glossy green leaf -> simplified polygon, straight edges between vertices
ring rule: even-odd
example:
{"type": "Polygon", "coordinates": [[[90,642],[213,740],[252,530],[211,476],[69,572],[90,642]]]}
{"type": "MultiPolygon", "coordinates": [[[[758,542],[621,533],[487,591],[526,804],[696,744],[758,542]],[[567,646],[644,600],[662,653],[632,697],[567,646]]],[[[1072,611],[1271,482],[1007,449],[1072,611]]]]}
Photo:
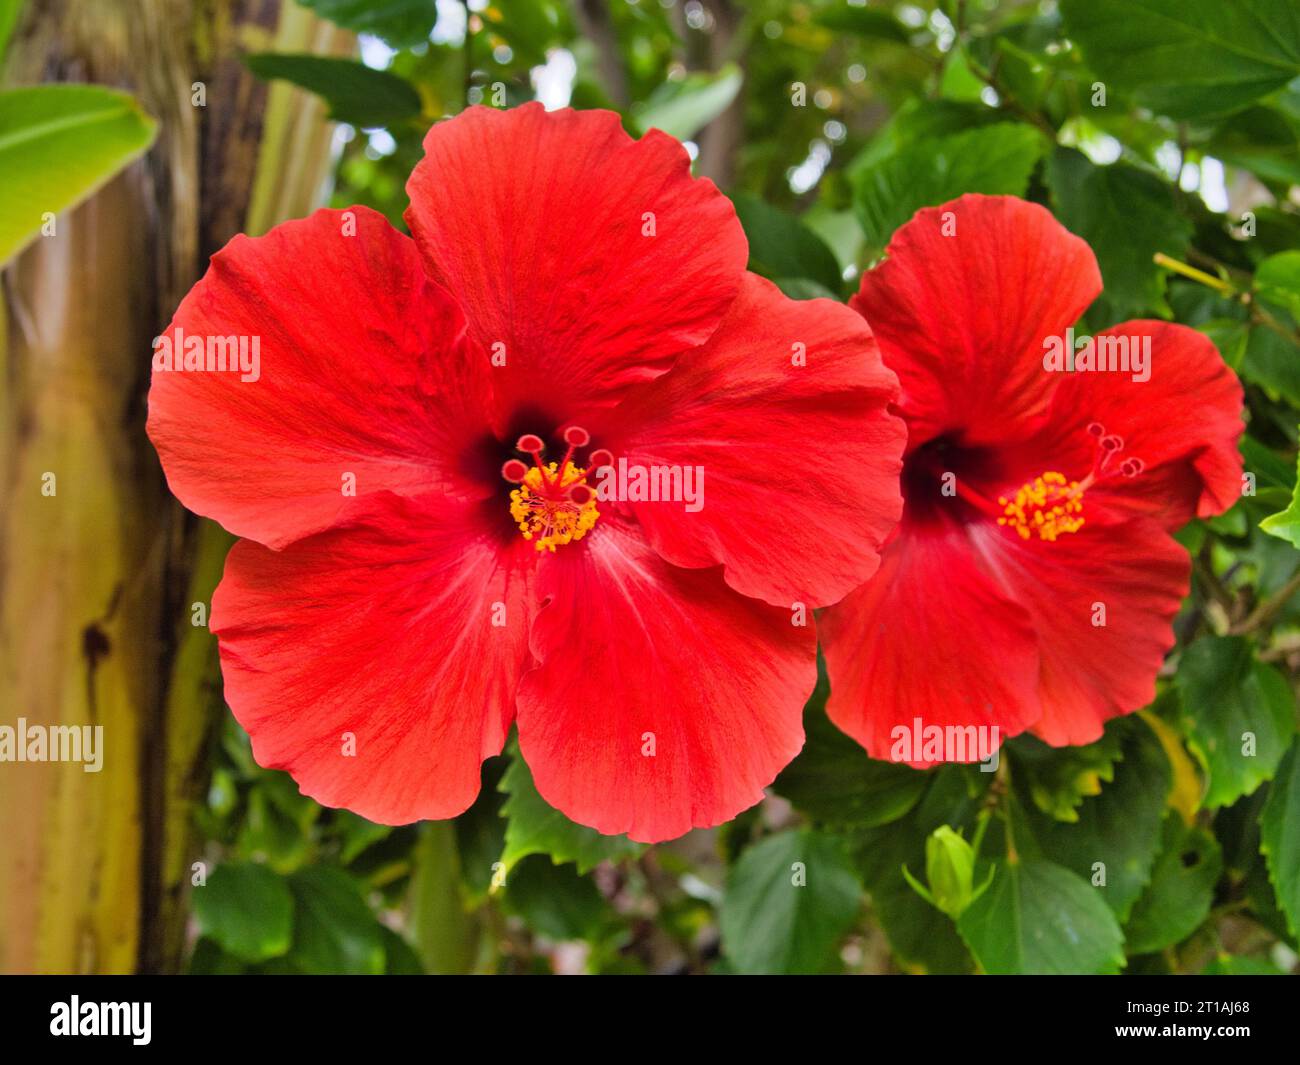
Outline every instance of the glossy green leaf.
{"type": "Polygon", "coordinates": [[[1210,809],[1229,804],[1273,777],[1295,730],[1295,699],[1289,684],[1277,670],[1255,659],[1249,640],[1242,637],[1204,637],[1194,642],[1184,653],[1176,676],[1190,747],[1210,777],[1204,803],[1210,809]]]}
{"type": "Polygon", "coordinates": [[[1236,955],[1221,955],[1202,970],[1201,975],[1214,975],[1225,976],[1240,975],[1245,976],[1286,975],[1282,970],[1268,961],[1258,958],[1236,955]]]}
{"type": "Polygon", "coordinates": [[[1300,75],[1300,12],[1292,0],[1062,0],[1061,7],[1069,37],[1078,42],[1090,66],[1117,90],[1133,93],[1139,102],[1157,112],[1179,119],[1205,119],[1239,110],[1300,75]]]}
{"type": "Polygon", "coordinates": [[[346,29],[377,35],[393,48],[406,48],[427,42],[438,18],[436,0],[296,0],[301,4],[313,10],[322,17],[346,29]]]}
{"type": "Polygon", "coordinates": [[[284,954],[289,949],[293,930],[293,900],[289,888],[283,879],[265,866],[249,862],[230,862],[219,865],[207,878],[207,883],[194,888],[192,898],[193,913],[200,932],[228,954],[245,962],[254,963],[284,954]]]}
{"type": "Polygon", "coordinates": [[[1059,821],[1073,822],[1078,820],[1077,808],[1084,798],[1100,794],[1104,783],[1113,780],[1115,764],[1121,756],[1120,730],[1110,729],[1097,742],[1076,747],[1054,748],[1026,733],[1009,742],[1007,749],[1015,761],[1017,781],[1026,785],[1035,807],[1059,821]]]}
{"type": "Polygon", "coordinates": [[[620,859],[638,854],[642,847],[624,836],[606,836],[591,828],[576,824],[544,801],[537,791],[527,764],[516,754],[501,780],[499,790],[508,796],[500,812],[506,819],[505,847],[500,859],[507,872],[523,857],[533,854],[547,854],[557,864],[574,861],[579,873],[585,873],[602,861],[620,859]]]}
{"type": "MultiPolygon", "coordinates": [[[[1158,738],[1139,717],[1116,720],[1107,728],[1107,740],[1115,744],[1117,759],[1111,768],[1111,777],[1095,795],[1084,798],[1072,811],[1075,820],[1071,824],[1043,813],[1036,805],[1024,805],[1023,822],[1033,842],[1018,831],[1016,841],[1022,853],[1034,853],[1070,870],[1091,885],[1095,883],[1098,894],[1122,921],[1148,882],[1161,844],[1161,827],[1172,782],[1171,767],[1158,738]]],[[[1023,791],[1034,787],[1017,758],[1012,775],[1023,791]]],[[[1058,752],[1066,764],[1072,764],[1070,748],[1058,752]]]]}
{"type": "Polygon", "coordinates": [[[80,203],[150,146],[157,126],[128,94],[98,86],[65,84],[0,90],[0,265],[40,232],[47,219],[80,203]]]}
{"type": "Polygon", "coordinates": [[[1134,906],[1124,927],[1129,953],[1155,952],[1181,942],[1196,930],[1208,915],[1213,899],[1215,885],[1222,871],[1222,859],[1219,846],[1212,835],[1200,828],[1187,826],[1177,814],[1171,813],[1165,821],[1161,853],[1152,872],[1151,882],[1134,906]]]}
{"type": "Polygon", "coordinates": [[[977,813],[983,801],[982,792],[969,790],[972,782],[986,787],[991,777],[963,767],[951,766],[925,773],[928,788],[921,801],[901,820],[859,833],[854,839],[855,859],[871,898],[873,916],[880,922],[896,955],[907,969],[936,973],[958,973],[970,971],[973,963],[951,920],[913,890],[904,878],[903,867],[918,871],[925,867],[927,837],[942,824],[965,830],[966,838],[973,838],[977,813]]]}
{"type": "Polygon", "coordinates": [[[1046,176],[1058,217],[1068,229],[1087,241],[1097,257],[1104,283],[1105,325],[1165,309],[1164,276],[1153,258],[1157,251],[1180,257],[1191,235],[1191,225],[1176,211],[1173,187],[1155,174],[1121,163],[1098,166],[1073,148],[1057,148],[1047,161],[1046,176]]]}
{"type": "Polygon", "coordinates": [[[394,74],[369,68],[354,60],[305,54],[258,53],[245,56],[245,63],[259,78],[286,80],[323,98],[329,106],[329,118],[361,127],[379,127],[417,117],[421,111],[421,99],[413,86],[394,74]]]}
{"type": "Polygon", "coordinates": [[[23,6],[24,0],[0,0],[0,59],[3,58],[9,39],[16,25],[23,6]]]}
{"type": "Polygon", "coordinates": [[[823,673],[804,713],[805,744],[799,755],[779,774],[772,788],[813,819],[831,825],[850,825],[861,830],[899,820],[916,804],[930,782],[930,775],[907,766],[871,759],[859,744],[842,732],[827,718],[824,709],[827,687],[823,673]]]}
{"type": "Polygon", "coordinates": [[[867,38],[906,44],[910,42],[910,31],[888,11],[842,0],[818,9],[814,17],[818,24],[834,30],[851,33],[867,38]]]}
{"type": "Polygon", "coordinates": [[[1292,494],[1289,504],[1285,510],[1268,516],[1261,520],[1259,524],[1260,529],[1293,545],[1300,549],[1300,487],[1292,488],[1292,494]]]}
{"type": "Polygon", "coordinates": [[[534,855],[521,861],[510,872],[504,897],[505,908],[524,919],[528,927],[555,940],[576,940],[591,936],[608,909],[606,902],[590,876],[580,876],[572,863],[556,865],[543,855],[534,855]]]}
{"type": "Polygon", "coordinates": [[[892,233],[922,207],[940,205],[968,192],[1023,195],[1032,171],[1045,145],[1041,134],[1027,124],[1001,123],[942,137],[904,144],[895,154],[858,170],[853,176],[855,205],[870,247],[882,249],[892,233]]]}
{"type": "Polygon", "coordinates": [[[386,947],[381,925],[363,898],[356,882],[334,866],[309,866],[293,874],[289,880],[295,903],[293,945],[287,959],[297,971],[315,974],[379,974],[385,970],[386,947]]]}
{"type": "Polygon", "coordinates": [[[809,279],[835,294],[842,286],[840,269],[834,254],[824,241],[794,216],[770,206],[754,196],[736,193],[732,199],[749,244],[749,269],[772,280],[809,279]]]}
{"type": "Polygon", "coordinates": [[[1300,320],[1300,251],[1286,251],[1268,257],[1257,266],[1253,283],[1254,290],[1259,298],[1282,305],[1294,319],[1300,320]]]}
{"type": "Polygon", "coordinates": [[[646,100],[632,109],[632,119],[640,130],[658,129],[680,140],[688,140],[725,111],[736,97],[743,81],[743,74],[736,64],[728,64],[715,73],[691,73],[679,80],[666,82],[646,100]]]}
{"type": "Polygon", "coordinates": [[[806,829],[780,832],[747,849],[730,872],[719,918],[724,951],[739,973],[815,973],[838,969],[835,950],[860,913],[862,888],[842,842],[835,837],[806,829]]]}
{"type": "Polygon", "coordinates": [[[1072,872],[1050,862],[1036,861],[998,862],[994,879],[988,890],[965,911],[958,922],[958,931],[985,972],[996,975],[1015,974],[1047,975],[1115,973],[1124,965],[1123,936],[1115,917],[1097,890],[1072,872]]]}
{"type": "Polygon", "coordinates": [[[1300,744],[1293,744],[1270,787],[1268,797],[1260,818],[1261,848],[1276,895],[1279,908],[1284,913],[1292,936],[1300,936],[1300,744]]]}

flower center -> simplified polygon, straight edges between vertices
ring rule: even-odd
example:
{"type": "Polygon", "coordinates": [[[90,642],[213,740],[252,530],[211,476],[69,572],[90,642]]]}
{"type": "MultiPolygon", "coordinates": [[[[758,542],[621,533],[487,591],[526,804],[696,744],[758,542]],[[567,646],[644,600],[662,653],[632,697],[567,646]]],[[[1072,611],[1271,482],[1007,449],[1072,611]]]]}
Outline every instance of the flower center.
{"type": "Polygon", "coordinates": [[[958,492],[995,518],[998,525],[1008,527],[1024,541],[1036,536],[1043,541],[1052,542],[1064,534],[1077,532],[1084,524],[1084,494],[1089,488],[1117,474],[1131,478],[1142,472],[1144,465],[1141,459],[1130,456],[1116,462],[1124,447],[1123,438],[1106,432],[1103,425],[1093,422],[1088,427],[1088,433],[1098,441],[1092,468],[1082,480],[1071,480],[1058,471],[1047,471],[1024,484],[1011,496],[998,496],[999,513],[988,501],[969,492],[958,492]]]}
{"type": "Polygon", "coordinates": [[[999,497],[998,503],[1004,507],[1003,515],[996,520],[999,525],[1009,526],[1023,539],[1029,539],[1034,532],[1043,540],[1054,541],[1063,533],[1074,533],[1084,524],[1082,495],[1083,488],[1078,481],[1068,481],[1060,472],[1048,471],[1018,489],[1013,498],[999,497]]]}
{"type": "MultiPolygon", "coordinates": [[[[544,443],[538,435],[526,434],[515,444],[518,450],[531,455],[534,465],[530,467],[520,459],[510,459],[502,466],[502,475],[508,481],[519,486],[510,492],[510,512],[525,540],[532,542],[538,551],[555,551],[557,546],[582,539],[593,527],[600,516],[596,501],[596,492],[586,481],[588,469],[572,464],[574,451],[589,444],[589,434],[581,427],[571,426],[562,434],[568,449],[561,462],[545,463],[542,458],[544,443]]],[[[592,470],[612,463],[612,455],[606,450],[592,451],[588,461],[592,470]]]]}

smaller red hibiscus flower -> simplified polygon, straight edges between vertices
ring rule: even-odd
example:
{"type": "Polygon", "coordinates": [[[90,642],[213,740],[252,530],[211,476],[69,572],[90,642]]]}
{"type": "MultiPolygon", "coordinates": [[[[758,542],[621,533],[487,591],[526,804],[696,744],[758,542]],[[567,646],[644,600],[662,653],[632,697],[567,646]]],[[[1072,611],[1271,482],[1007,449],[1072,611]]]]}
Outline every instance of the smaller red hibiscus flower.
{"type": "Polygon", "coordinates": [[[1043,208],[1014,198],[971,195],[916,215],[892,240],[884,262],[866,275],[851,305],[866,317],[903,389],[898,408],[910,428],[903,477],[905,514],[874,578],[823,615],[821,632],[831,687],[828,715],[877,758],[899,757],[914,764],[983,757],[924,749],[925,727],[978,726],[1010,737],[1027,729],[1054,746],[1095,741],[1105,721],[1149,704],[1158,668],[1174,642],[1171,623],[1189,586],[1190,558],[1170,534],[1194,516],[1221,514],[1240,496],[1242,462],[1235,445],[1242,430],[1240,385],[1206,336],[1163,321],[1132,321],[1116,326],[1078,349],[1074,372],[1053,372],[1073,334],[1066,332],[1102,289],[1093,252],[1043,208]]]}
{"type": "Polygon", "coordinates": [[[581,824],[651,842],[724,821],[752,804],[802,744],[801,708],[815,681],[815,633],[800,615],[835,601],[869,577],[902,507],[897,483],[905,429],[886,409],[898,391],[859,315],[830,301],[794,302],[745,269],[748,246],[730,203],[710,182],[692,179],[683,146],[658,131],[632,141],[614,113],[559,111],[528,105],[505,113],[479,107],[433,128],[408,186],[410,239],[369,210],[327,211],[227,245],[181,305],[156,355],[147,426],[175,495],[239,536],[212,604],[227,699],[262,765],[289,770],[307,795],[387,824],[458,815],[476,798],[482,759],[500,753],[512,723],[541,796],[581,824]],[[688,506],[653,492],[602,493],[610,471],[633,468],[669,478],[704,471],[688,506]],[[208,359],[254,338],[261,364],[249,374],[213,369],[208,359]]]}

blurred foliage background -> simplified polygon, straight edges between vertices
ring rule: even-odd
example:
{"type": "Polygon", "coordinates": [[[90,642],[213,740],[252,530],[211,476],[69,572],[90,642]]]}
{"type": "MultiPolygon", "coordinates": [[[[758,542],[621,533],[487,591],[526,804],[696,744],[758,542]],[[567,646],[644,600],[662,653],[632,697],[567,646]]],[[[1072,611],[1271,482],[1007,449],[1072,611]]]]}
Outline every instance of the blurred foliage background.
{"type": "Polygon", "coordinates": [[[724,827],[649,848],[574,825],[543,803],[513,751],[486,763],[480,800],[456,821],[388,829],[304,799],[288,776],[256,767],[243,734],[224,709],[198,764],[183,967],[193,972],[978,972],[1294,973],[1300,917],[1300,772],[1295,694],[1300,660],[1300,504],[1294,503],[1300,375],[1300,14],[1292,0],[953,0],[912,4],[871,0],[296,0],[348,36],[335,53],[242,44],[240,61],[260,79],[321,101],[334,121],[327,176],[316,191],[336,207],[364,202],[402,226],[404,187],[429,124],[472,103],[615,108],[632,133],[658,126],[685,141],[697,168],[733,198],[751,244],[751,266],[796,298],[845,298],[913,211],[971,191],[1020,195],[1044,204],[1095,249],[1107,288],[1079,324],[1090,333],[1134,316],[1173,319],[1209,334],[1246,387],[1248,428],[1242,447],[1252,482],[1231,512],[1182,532],[1195,572],[1154,706],[1112,724],[1098,744],[1055,751],[1027,737],[1008,742],[997,774],[959,765],[925,773],[871,760],[824,718],[824,681],[806,709],[808,744],[759,805],[724,827]],[[1093,889],[1097,861],[1107,868],[1106,890],[1093,889]]]}

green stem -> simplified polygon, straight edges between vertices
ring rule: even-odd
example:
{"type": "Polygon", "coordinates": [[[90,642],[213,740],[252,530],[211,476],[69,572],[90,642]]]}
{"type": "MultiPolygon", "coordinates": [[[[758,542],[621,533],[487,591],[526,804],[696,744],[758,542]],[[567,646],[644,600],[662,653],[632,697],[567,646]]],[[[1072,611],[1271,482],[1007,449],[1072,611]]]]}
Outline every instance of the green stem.
{"type": "Polygon", "coordinates": [[[474,918],[465,910],[460,883],[460,862],[453,821],[444,821],[421,824],[414,854],[414,870],[410,890],[410,922],[417,953],[426,971],[438,975],[462,974],[472,972],[478,928],[474,918]]]}

